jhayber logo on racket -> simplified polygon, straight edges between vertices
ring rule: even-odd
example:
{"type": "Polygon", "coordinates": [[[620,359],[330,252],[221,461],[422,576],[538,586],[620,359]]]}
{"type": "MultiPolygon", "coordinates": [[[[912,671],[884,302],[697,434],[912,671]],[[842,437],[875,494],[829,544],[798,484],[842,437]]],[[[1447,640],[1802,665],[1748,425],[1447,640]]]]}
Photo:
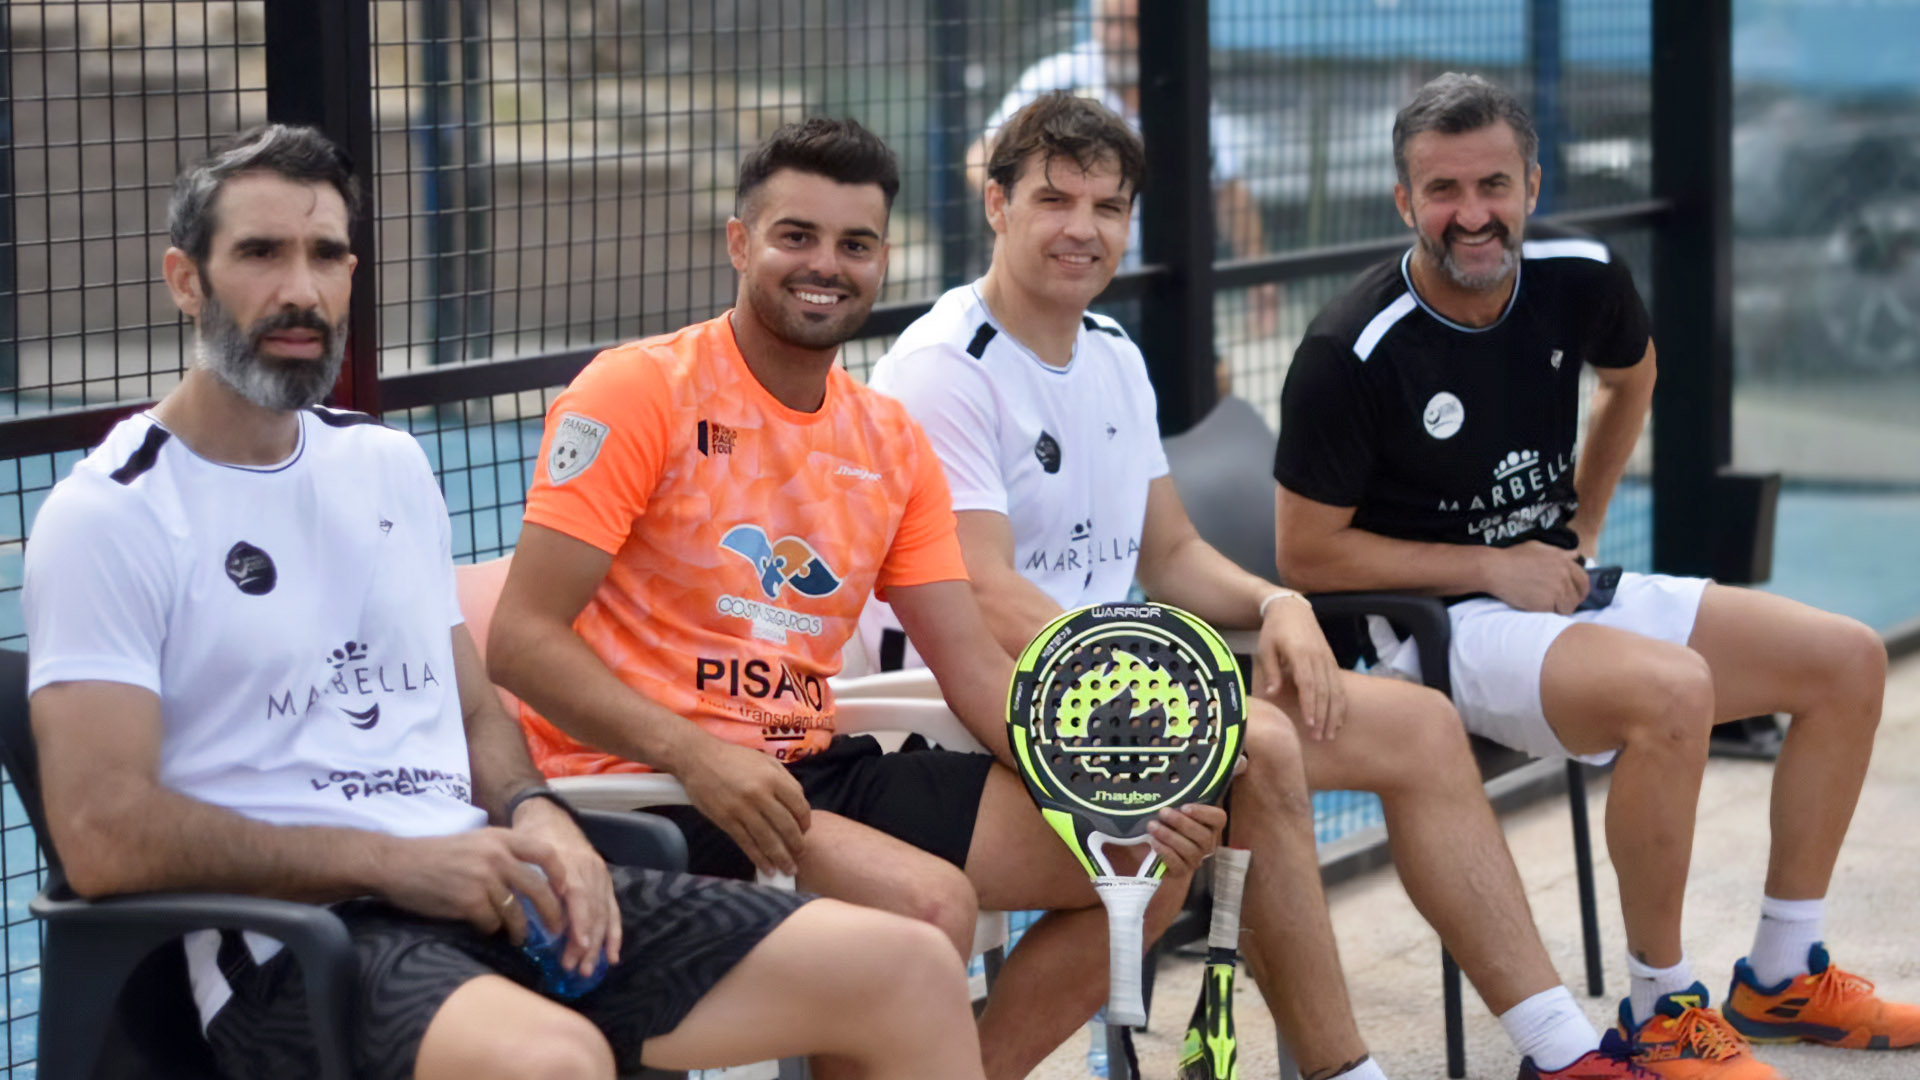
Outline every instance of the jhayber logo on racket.
{"type": "Polygon", "coordinates": [[[764,529],[757,525],[737,525],[721,539],[720,546],[746,559],[753,564],[759,576],[759,585],[768,600],[778,599],[783,585],[806,597],[825,597],[841,586],[841,579],[805,539],[791,535],[772,542],[764,529]]]}
{"type": "Polygon", "coordinates": [[[1159,801],[1160,796],[1150,793],[1135,791],[1118,791],[1107,789],[1102,789],[1095,792],[1093,797],[1096,802],[1116,802],[1130,805],[1155,802],[1159,801]]]}

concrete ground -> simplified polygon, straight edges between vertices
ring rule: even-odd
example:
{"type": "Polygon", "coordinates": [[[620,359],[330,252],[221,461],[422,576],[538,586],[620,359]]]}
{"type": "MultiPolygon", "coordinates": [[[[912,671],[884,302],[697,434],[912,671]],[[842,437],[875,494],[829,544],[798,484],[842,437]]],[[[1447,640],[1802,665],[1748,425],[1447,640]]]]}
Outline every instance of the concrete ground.
{"type": "MultiPolygon", "coordinates": [[[[1893,666],[1875,758],[1831,891],[1827,939],[1839,965],[1875,980],[1888,998],[1920,1002],[1920,931],[1914,918],[1920,879],[1920,657],[1893,666]]],[[[1335,886],[1328,894],[1361,1030],[1388,1074],[1396,1080],[1437,1080],[1445,1076],[1438,939],[1412,907],[1392,870],[1381,868],[1335,886]]],[[[1757,918],[1768,845],[1766,810],[1772,773],[1767,763],[1714,759],[1708,769],[1702,794],[1685,926],[1689,956],[1717,1002],[1724,996],[1733,961],[1747,952],[1757,918]]],[[[1577,896],[1565,799],[1555,796],[1502,819],[1543,937],[1558,968],[1597,1025],[1609,1024],[1625,988],[1624,939],[1616,904],[1617,883],[1603,847],[1595,853],[1602,922],[1607,998],[1584,996],[1577,896]]],[[[1874,1053],[1803,1046],[1766,1046],[1756,1052],[1792,1080],[1910,1080],[1920,1076],[1920,1049],[1874,1053]]],[[[1144,1078],[1172,1080],[1179,1042],[1199,985],[1199,961],[1175,958],[1161,961],[1150,1031],[1136,1038],[1144,1078]]],[[[1518,1058],[1497,1023],[1468,988],[1466,1009],[1468,1077],[1491,1080],[1515,1077],[1518,1058]]],[[[1243,969],[1235,1002],[1244,1076],[1249,1080],[1277,1077],[1272,1021],[1243,969]]],[[[1084,1036],[1060,1048],[1034,1074],[1036,1080],[1075,1080],[1086,1075],[1084,1036]]],[[[1589,786],[1595,826],[1604,819],[1605,781],[1589,786]]]]}

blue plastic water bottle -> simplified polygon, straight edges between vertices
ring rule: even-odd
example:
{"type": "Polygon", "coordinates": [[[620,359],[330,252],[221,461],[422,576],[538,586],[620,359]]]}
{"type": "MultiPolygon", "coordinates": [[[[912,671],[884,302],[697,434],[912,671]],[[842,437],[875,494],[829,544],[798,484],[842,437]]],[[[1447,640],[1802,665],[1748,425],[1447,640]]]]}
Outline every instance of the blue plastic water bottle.
{"type": "Polygon", "coordinates": [[[1107,1080],[1110,1074],[1107,1038],[1105,1007],[1103,1005],[1085,1028],[1090,1034],[1090,1042],[1086,1057],[1086,1065],[1089,1075],[1100,1080],[1107,1080]]]}
{"type": "Polygon", "coordinates": [[[566,941],[565,935],[556,936],[543,924],[530,898],[516,893],[527,919],[527,934],[521,949],[537,964],[541,973],[540,991],[563,1000],[577,999],[597,987],[605,977],[609,966],[603,950],[598,957],[596,965],[590,974],[583,975],[562,965],[566,941]]]}

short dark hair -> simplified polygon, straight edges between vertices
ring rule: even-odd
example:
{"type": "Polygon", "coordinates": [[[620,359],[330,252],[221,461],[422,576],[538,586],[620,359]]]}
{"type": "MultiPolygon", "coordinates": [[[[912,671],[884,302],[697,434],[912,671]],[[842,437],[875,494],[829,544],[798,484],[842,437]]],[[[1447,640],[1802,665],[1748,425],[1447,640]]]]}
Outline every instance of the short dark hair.
{"type": "Polygon", "coordinates": [[[987,176],[1010,194],[1026,161],[1037,151],[1047,163],[1056,158],[1068,158],[1085,171],[1112,157],[1131,198],[1138,195],[1146,179],[1146,157],[1143,141],[1123,119],[1098,102],[1059,89],[1042,95],[1013,114],[997,132],[987,162],[987,176]]]}
{"type": "Polygon", "coordinates": [[[329,184],[340,194],[347,208],[350,231],[362,208],[361,192],[350,157],[318,130],[306,126],[267,124],[244,131],[180,173],[174,183],[168,210],[169,242],[199,264],[205,262],[217,224],[216,212],[219,193],[228,178],[250,172],[270,172],[291,181],[329,184]]]}
{"type": "Polygon", "coordinates": [[[1431,131],[1452,135],[1475,131],[1497,122],[1504,122],[1513,130],[1528,171],[1538,163],[1538,137],[1527,110],[1513,94],[1489,80],[1476,75],[1448,72],[1426,83],[1397,115],[1393,130],[1393,153],[1398,179],[1402,185],[1411,185],[1405,146],[1416,135],[1431,131]]]}
{"type": "Polygon", "coordinates": [[[851,118],[814,117],[781,126],[745,156],[740,165],[736,193],[735,216],[745,219],[750,196],[777,172],[786,169],[822,176],[841,184],[859,185],[874,184],[881,188],[889,213],[900,186],[898,161],[891,149],[878,136],[851,118]]]}

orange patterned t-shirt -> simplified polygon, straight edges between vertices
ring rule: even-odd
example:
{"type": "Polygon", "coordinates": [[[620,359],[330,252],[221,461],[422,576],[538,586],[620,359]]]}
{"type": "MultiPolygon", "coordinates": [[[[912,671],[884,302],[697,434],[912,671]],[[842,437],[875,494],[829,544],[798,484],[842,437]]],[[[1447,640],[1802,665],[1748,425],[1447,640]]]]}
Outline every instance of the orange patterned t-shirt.
{"type": "MultiPolygon", "coordinates": [[[[791,411],[765,390],[744,364],[727,315],[676,332],[605,350],[552,403],[523,520],[565,533],[614,556],[607,577],[573,624],[581,637],[623,682],[721,738],[791,762],[824,748],[832,736],[833,704],[828,683],[868,595],[876,589],[966,578],[944,473],[920,428],[897,402],[864,388],[837,366],[829,373],[824,403],[814,414],[791,411]]],[[[577,742],[522,704],[521,719],[539,767],[550,776],[645,769],[577,742]]]]}

